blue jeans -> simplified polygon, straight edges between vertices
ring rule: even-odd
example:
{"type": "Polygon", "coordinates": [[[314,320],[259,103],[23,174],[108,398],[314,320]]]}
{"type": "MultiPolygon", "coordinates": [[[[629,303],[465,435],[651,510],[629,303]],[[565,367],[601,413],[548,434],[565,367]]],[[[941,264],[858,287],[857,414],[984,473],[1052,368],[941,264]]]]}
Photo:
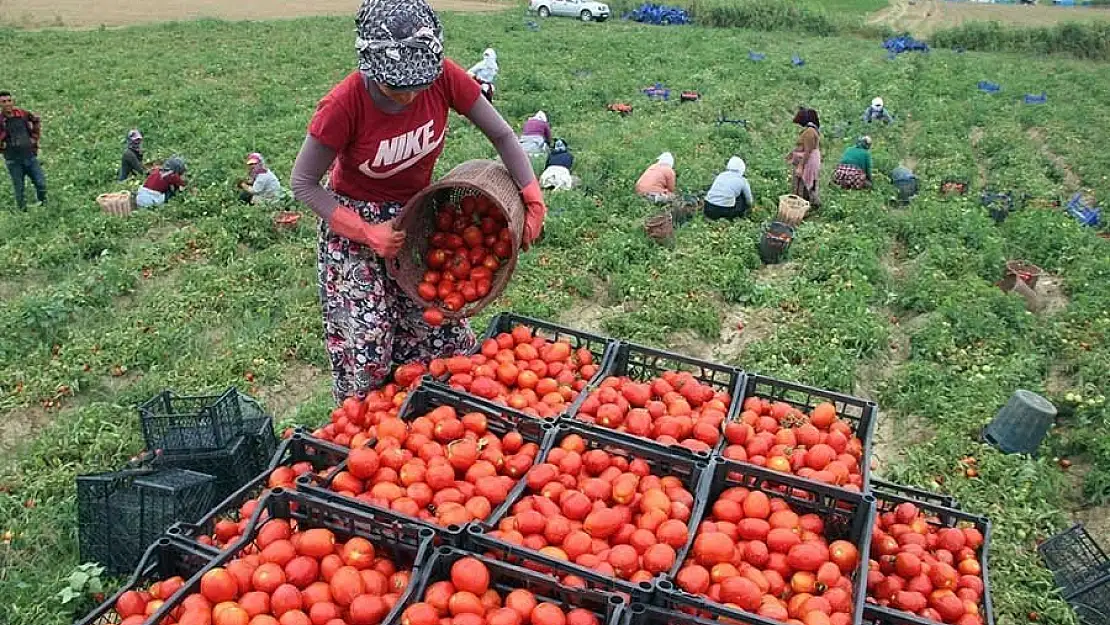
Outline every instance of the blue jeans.
{"type": "Polygon", "coordinates": [[[25,177],[30,177],[36,191],[37,198],[40,203],[46,203],[46,183],[45,176],[36,156],[32,155],[23,157],[9,157],[5,155],[6,164],[12,180],[17,205],[20,210],[26,209],[25,192],[25,177]]]}

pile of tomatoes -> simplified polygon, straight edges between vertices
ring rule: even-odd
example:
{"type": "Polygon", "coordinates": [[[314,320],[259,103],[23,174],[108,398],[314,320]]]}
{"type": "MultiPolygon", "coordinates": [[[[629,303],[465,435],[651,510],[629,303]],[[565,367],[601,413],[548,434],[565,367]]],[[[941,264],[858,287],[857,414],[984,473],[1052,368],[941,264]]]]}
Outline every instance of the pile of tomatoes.
{"type": "MultiPolygon", "coordinates": [[[[379,553],[369,540],[355,537],[341,544],[328,529],[296,529],[283,519],[273,519],[261,526],[252,547],[222,567],[212,568],[201,577],[199,592],[187,596],[163,623],[167,625],[376,625],[382,621],[409,583],[411,571],[379,553]]],[[[156,583],[147,591],[129,591],[122,594],[114,606],[124,625],[139,625],[182,585],[180,577],[156,583]]]]}
{"type": "Polygon", "coordinates": [[[401,625],[441,625],[447,623],[451,625],[599,625],[599,620],[593,612],[583,608],[566,609],[552,602],[540,602],[532,592],[522,588],[512,590],[504,595],[492,588],[489,568],[479,559],[472,557],[462,557],[451,565],[449,580],[436,581],[427,587],[422,601],[414,603],[405,608],[401,616],[401,625]]]}
{"type": "Polygon", "coordinates": [[[696,379],[688,372],[667,371],[658,378],[645,382],[637,382],[627,377],[606,377],[599,388],[591,392],[578,410],[577,418],[590,423],[651,439],[666,445],[678,444],[695,451],[711,451],[720,440],[722,424],[726,417],[730,401],[728,394],[720,392],[696,379]]]}
{"type": "Polygon", "coordinates": [[[448,203],[440,206],[435,215],[436,231],[428,238],[428,250],[424,259],[427,269],[417,290],[419,297],[429,305],[424,314],[425,319],[430,325],[439,326],[443,321],[443,314],[437,304],[449,311],[459,311],[468,303],[476,301],[489,294],[495,274],[513,254],[512,235],[504,215],[487,196],[464,196],[458,204],[448,203]]]}
{"type": "Polygon", "coordinates": [[[862,469],[863,443],[853,432],[851,424],[839,417],[832,403],[819,403],[808,415],[786,402],[774,402],[756,397],[749,397],[744,401],[739,419],[726,424],[724,431],[727,445],[723,453],[724,457],[823,482],[859,492],[862,486],[862,469]]]}
{"type": "Polygon", "coordinates": [[[605,574],[634,582],[651,580],[656,574],[668,572],[675,564],[677,551],[687,542],[693,497],[677,477],[652,475],[649,464],[641,459],[612,454],[600,449],[589,449],[585,439],[574,433],[565,436],[525,478],[529,493],[515,504],[491,535],[507,542],[527,547],[558,559],[569,561],[605,574]]]}
{"type": "Polygon", "coordinates": [[[427,367],[421,363],[410,363],[398,367],[394,372],[393,381],[379,389],[372,391],[362,400],[349,396],[331,414],[330,422],[312,432],[313,437],[347,447],[360,447],[371,439],[374,425],[384,418],[397,416],[399,409],[407,396],[407,391],[416,384],[427,371],[427,367]]]}
{"type": "MultiPolygon", "coordinates": [[[[247,528],[249,521],[259,505],[260,497],[255,497],[244,502],[237,510],[237,520],[226,518],[215,521],[212,535],[202,535],[197,537],[197,541],[203,544],[225,548],[237,542],[247,528]]],[[[293,488],[296,479],[302,475],[309,474],[314,470],[311,462],[303,461],[289,465],[279,466],[271,471],[266,484],[266,489],[281,488],[293,488]]],[[[265,520],[265,516],[261,516],[260,522],[265,520]]]]}
{"type": "Polygon", "coordinates": [[[488,417],[480,412],[460,414],[450,405],[440,405],[425,414],[406,422],[395,416],[385,416],[369,425],[376,442],[373,447],[355,447],[348,453],[346,469],[336,473],[330,484],[331,489],[344,495],[444,526],[486,519],[497,506],[505,501],[514,484],[529,471],[539,450],[537,442],[526,440],[519,431],[513,430],[500,437],[488,430],[488,417]]]}
{"type": "Polygon", "coordinates": [[[779,621],[801,622],[805,625],[849,625],[852,611],[852,576],[859,562],[858,550],[852,543],[841,540],[829,542],[824,535],[824,520],[816,514],[796,514],[785,500],[740,487],[733,487],[724,491],[713,504],[709,516],[699,527],[689,557],[676,577],[676,584],[686,592],[707,596],[711,600],[779,621]]]}
{"type": "Polygon", "coordinates": [[[956,625],[982,625],[984,621],[980,611],[984,588],[979,552],[985,542],[982,533],[974,527],[944,527],[934,519],[930,519],[913,503],[903,502],[890,511],[879,514],[875,522],[871,545],[871,557],[867,579],[868,599],[882,605],[913,613],[930,620],[956,625]]]}
{"type": "Polygon", "coordinates": [[[552,418],[558,416],[573,401],[599,369],[590,350],[585,348],[574,349],[570,343],[564,340],[551,341],[535,334],[527,326],[517,326],[509,333],[502,333],[483,342],[478,353],[468,356],[460,356],[430,361],[429,370],[436,378],[450,374],[448,385],[483,398],[490,399],[539,418],[552,418]]]}

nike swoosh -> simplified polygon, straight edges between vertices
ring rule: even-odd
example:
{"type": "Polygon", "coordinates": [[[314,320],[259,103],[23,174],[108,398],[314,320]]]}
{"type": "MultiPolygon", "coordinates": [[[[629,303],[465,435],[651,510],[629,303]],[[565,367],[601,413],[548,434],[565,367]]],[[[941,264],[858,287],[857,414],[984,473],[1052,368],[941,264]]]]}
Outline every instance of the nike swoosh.
{"type": "Polygon", "coordinates": [[[359,170],[368,177],[374,179],[383,179],[391,177],[405,170],[414,165],[430,153],[443,142],[445,135],[445,131],[433,142],[428,145],[424,150],[419,153],[415,154],[388,170],[383,172],[375,172],[370,167],[370,159],[367,160],[359,166],[359,170]]]}

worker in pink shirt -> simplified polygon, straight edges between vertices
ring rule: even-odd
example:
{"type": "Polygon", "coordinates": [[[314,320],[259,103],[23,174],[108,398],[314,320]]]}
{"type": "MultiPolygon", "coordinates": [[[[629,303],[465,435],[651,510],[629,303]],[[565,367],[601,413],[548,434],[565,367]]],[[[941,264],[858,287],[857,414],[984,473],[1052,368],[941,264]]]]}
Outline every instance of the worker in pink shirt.
{"type": "Polygon", "coordinates": [[[660,155],[655,163],[648,167],[638,180],[635,186],[635,192],[640,196],[654,203],[664,203],[672,201],[675,197],[676,185],[676,174],[674,168],[674,157],[669,151],[660,155]]]}

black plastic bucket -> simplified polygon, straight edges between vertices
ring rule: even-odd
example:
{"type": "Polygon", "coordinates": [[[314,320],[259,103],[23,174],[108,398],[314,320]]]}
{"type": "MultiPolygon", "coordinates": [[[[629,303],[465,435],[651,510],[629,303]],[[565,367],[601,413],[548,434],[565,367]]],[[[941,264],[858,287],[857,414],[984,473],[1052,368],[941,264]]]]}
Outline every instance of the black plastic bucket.
{"type": "Polygon", "coordinates": [[[794,237],[794,228],[781,222],[772,222],[765,228],[758,245],[758,250],[761,260],[766,264],[775,264],[780,262],[787,251],[794,237]]]}

